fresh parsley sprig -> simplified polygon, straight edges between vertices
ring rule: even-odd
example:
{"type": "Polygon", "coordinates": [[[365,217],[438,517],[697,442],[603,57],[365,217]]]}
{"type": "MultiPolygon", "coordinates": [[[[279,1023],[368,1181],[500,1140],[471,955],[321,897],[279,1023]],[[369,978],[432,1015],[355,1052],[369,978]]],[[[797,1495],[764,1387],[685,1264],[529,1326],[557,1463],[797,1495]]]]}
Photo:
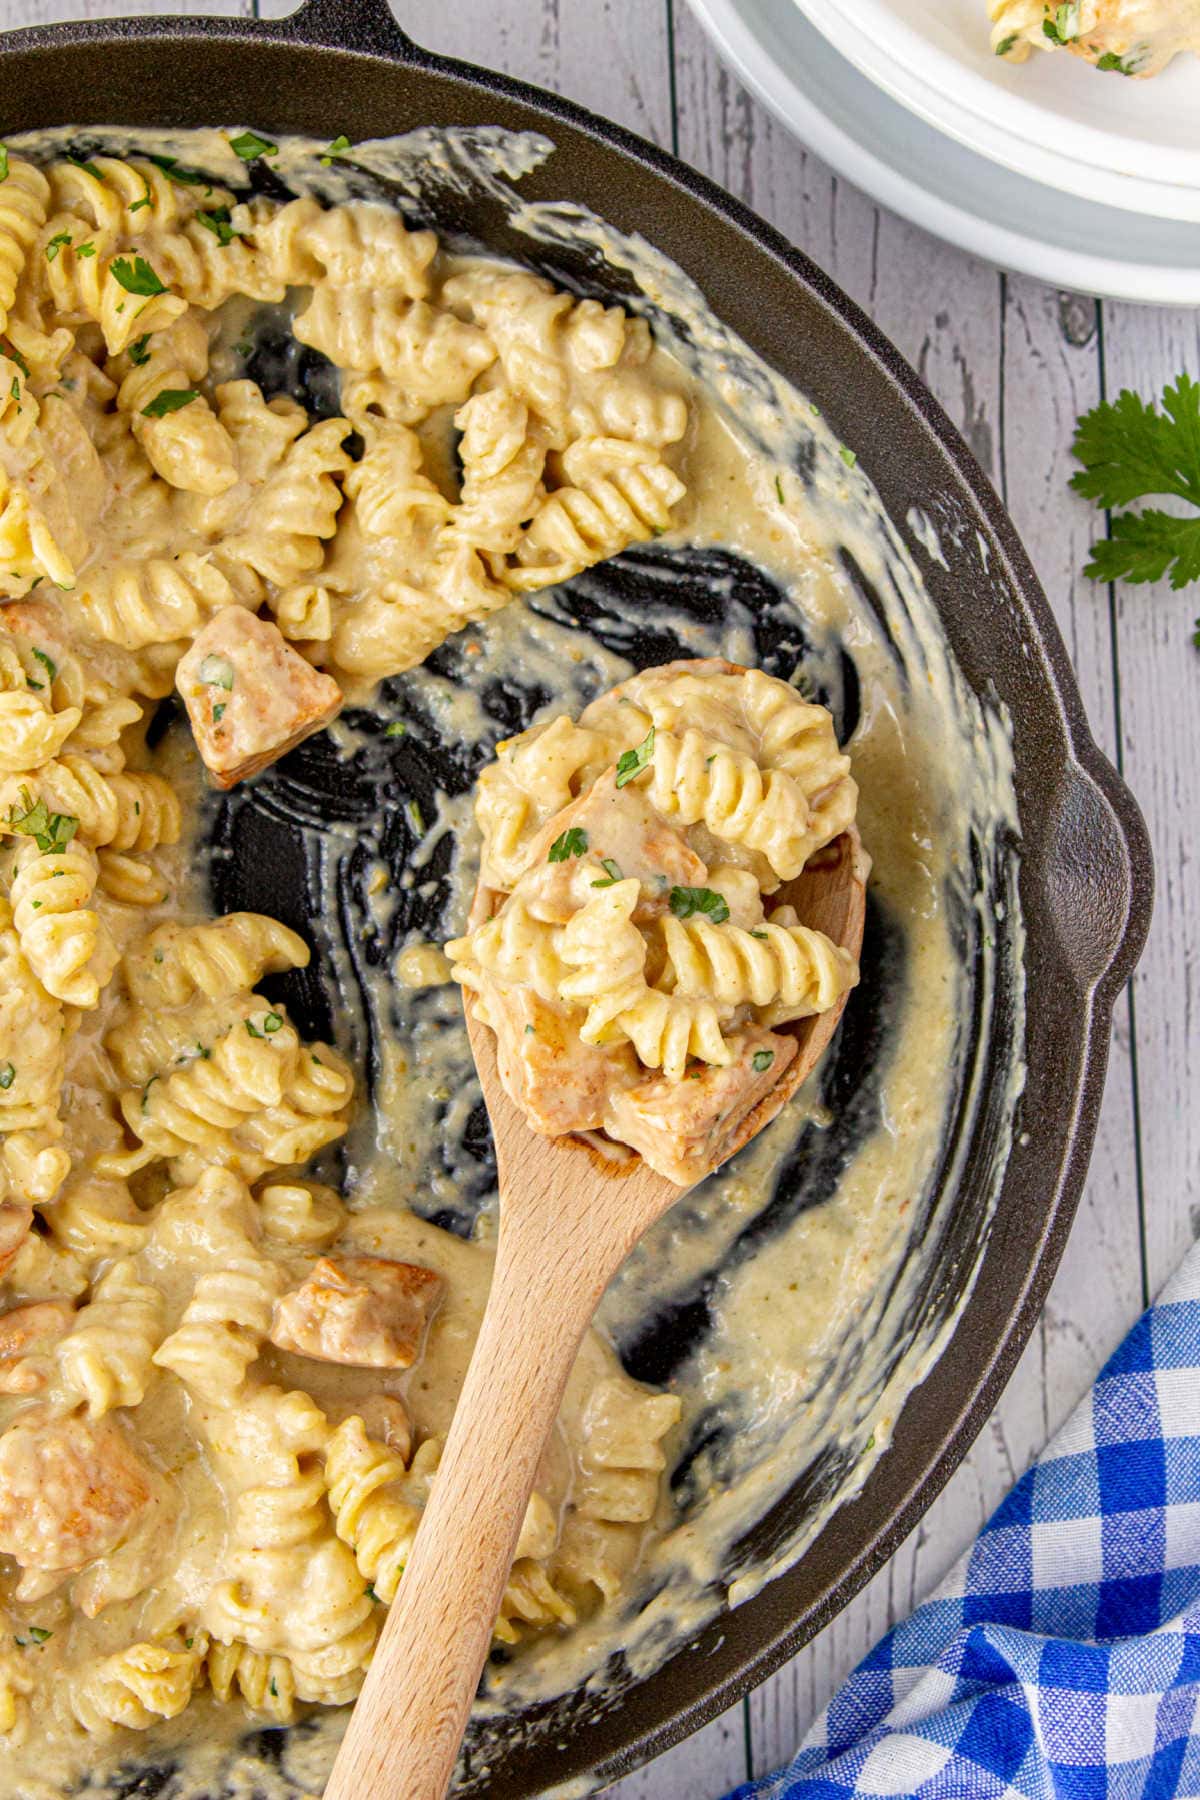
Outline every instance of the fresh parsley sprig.
{"type": "Polygon", "coordinates": [[[1105,402],[1079,418],[1072,452],[1083,466],[1071,479],[1072,488],[1112,514],[1109,536],[1093,545],[1085,573],[1095,580],[1146,583],[1168,578],[1176,591],[1200,578],[1200,383],[1183,373],[1163,391],[1161,407],[1126,389],[1112,402],[1105,402]],[[1173,496],[1196,510],[1194,517],[1149,507],[1138,511],[1116,511],[1148,496],[1173,496]]]}

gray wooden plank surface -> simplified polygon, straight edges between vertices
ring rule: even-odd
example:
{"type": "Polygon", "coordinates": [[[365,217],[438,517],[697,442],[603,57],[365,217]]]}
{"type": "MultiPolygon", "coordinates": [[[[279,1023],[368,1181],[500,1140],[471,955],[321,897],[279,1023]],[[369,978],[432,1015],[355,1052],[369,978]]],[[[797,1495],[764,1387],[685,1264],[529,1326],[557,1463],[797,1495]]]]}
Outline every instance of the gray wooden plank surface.
{"type": "MultiPolygon", "coordinates": [[[[890,1563],[825,1632],[739,1707],[610,1792],[610,1800],[713,1800],[749,1773],[761,1774],[788,1757],[814,1715],[852,1664],[933,1585],[1085,1389],[1100,1363],[1200,1230],[1200,1128],[1188,1107],[1200,947],[1200,918],[1186,827],[1200,786],[1200,739],[1188,728],[1198,671],[1188,642],[1199,600],[1167,591],[1110,593],[1080,576],[1087,545],[1102,522],[1066,488],[1072,423],[1079,412],[1125,384],[1151,394],[1183,366],[1200,373],[1200,315],[1092,303],[1002,274],[889,216],[829,171],[761,110],[718,61],[681,0],[460,0],[440,8],[393,0],[402,24],[429,48],[506,70],[567,94],[679,152],[751,204],[832,273],[921,370],[1003,494],[1042,578],[1079,675],[1096,739],[1119,760],[1147,812],[1159,865],[1159,903],[1148,953],[1114,1024],[1109,1079],[1093,1164],[1077,1224],[1039,1326],[989,1426],[925,1520],[890,1563]]],[[[188,0],[0,0],[0,24],[30,23],[80,14],[189,10],[289,12],[287,0],[188,5],[188,0]]]]}

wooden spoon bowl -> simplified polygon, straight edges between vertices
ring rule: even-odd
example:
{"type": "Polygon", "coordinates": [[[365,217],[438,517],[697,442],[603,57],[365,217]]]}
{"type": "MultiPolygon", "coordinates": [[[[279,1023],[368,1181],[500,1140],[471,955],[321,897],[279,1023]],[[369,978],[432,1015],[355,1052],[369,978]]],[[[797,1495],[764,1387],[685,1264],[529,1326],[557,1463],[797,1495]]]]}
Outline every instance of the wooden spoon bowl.
{"type": "MultiPolygon", "coordinates": [[[[329,1800],[442,1800],[451,1779],[539,1464],[582,1338],[606,1287],[636,1242],[685,1191],[629,1152],[608,1157],[593,1143],[571,1136],[553,1139],[535,1134],[500,1083],[494,1036],[467,1007],[467,1027],[494,1136],[501,1199],[497,1257],[487,1309],[422,1523],[326,1791],[329,1800]]],[[[852,828],[812,858],[799,877],[772,896],[858,958],[864,927],[866,858],[852,828]]],[[[743,1121],[721,1159],[740,1148],[774,1118],[816,1065],[839,1022],[846,996],[829,1012],[785,1026],[799,1041],[799,1051],[777,1083],[743,1121]]],[[[479,890],[473,916],[488,916],[494,896],[479,890]]]]}

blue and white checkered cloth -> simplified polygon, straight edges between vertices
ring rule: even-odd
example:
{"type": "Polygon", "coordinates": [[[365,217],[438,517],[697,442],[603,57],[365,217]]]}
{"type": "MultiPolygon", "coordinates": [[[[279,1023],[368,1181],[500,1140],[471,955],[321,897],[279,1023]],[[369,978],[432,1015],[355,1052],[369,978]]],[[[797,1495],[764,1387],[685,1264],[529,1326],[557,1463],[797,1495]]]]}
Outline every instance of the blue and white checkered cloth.
{"type": "Polygon", "coordinates": [[[786,1771],[739,1788],[731,1800],[846,1800],[850,1796],[911,1796],[937,1800],[1172,1800],[1200,1796],[1200,1245],[1100,1374],[1086,1401],[1004,1502],[943,1586],[861,1663],[827,1708],[786,1771]]]}

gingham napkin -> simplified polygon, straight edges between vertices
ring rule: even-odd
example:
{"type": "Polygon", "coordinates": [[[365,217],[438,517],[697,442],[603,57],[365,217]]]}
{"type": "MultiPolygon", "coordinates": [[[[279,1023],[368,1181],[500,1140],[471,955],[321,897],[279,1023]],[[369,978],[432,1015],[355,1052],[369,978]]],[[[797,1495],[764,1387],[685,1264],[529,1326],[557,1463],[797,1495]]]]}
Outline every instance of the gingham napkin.
{"type": "Polygon", "coordinates": [[[844,1800],[848,1796],[920,1796],[922,1800],[1172,1800],[1200,1796],[1200,1251],[1198,1245],[1102,1372],[1091,1394],[998,1510],[940,1590],[863,1661],[827,1708],[786,1771],[739,1788],[732,1800],[844,1800]]]}

